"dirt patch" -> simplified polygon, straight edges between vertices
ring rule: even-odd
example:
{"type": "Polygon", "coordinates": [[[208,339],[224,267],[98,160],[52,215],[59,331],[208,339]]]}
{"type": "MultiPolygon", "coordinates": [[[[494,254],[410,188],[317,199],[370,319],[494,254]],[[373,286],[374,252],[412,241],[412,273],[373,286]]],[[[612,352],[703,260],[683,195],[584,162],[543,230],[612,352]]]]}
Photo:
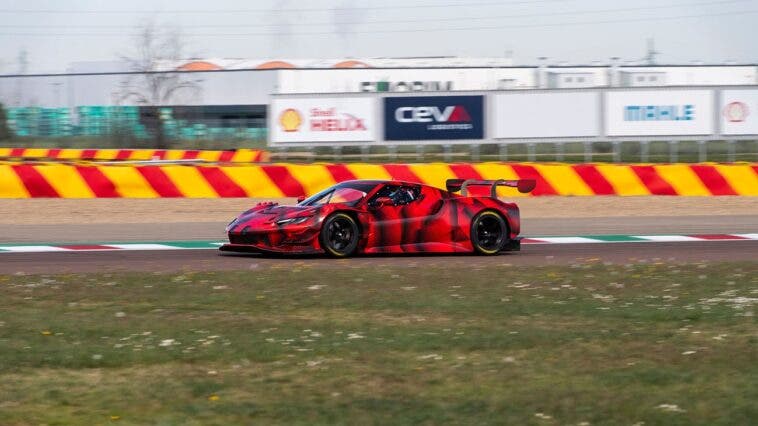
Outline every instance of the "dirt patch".
{"type": "MultiPolygon", "coordinates": [[[[228,221],[242,211],[261,201],[271,201],[262,199],[234,198],[230,199],[0,199],[0,224],[64,224],[218,222],[228,221]]],[[[517,200],[523,215],[531,218],[582,217],[688,216],[717,215],[725,216],[744,215],[758,215],[758,197],[666,197],[660,196],[638,197],[597,196],[593,197],[536,197],[517,200]]],[[[293,198],[273,200],[286,204],[296,202],[293,198]]]]}

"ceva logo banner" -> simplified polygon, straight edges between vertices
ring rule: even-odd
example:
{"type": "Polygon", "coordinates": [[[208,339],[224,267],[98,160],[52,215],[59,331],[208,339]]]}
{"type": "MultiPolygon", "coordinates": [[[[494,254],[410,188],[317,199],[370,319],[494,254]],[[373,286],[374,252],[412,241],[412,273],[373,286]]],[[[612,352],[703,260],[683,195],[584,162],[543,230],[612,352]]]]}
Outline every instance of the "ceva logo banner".
{"type": "Polygon", "coordinates": [[[384,98],[384,109],[385,139],[390,141],[423,140],[484,139],[483,96],[430,96],[428,97],[390,97],[384,98]]]}

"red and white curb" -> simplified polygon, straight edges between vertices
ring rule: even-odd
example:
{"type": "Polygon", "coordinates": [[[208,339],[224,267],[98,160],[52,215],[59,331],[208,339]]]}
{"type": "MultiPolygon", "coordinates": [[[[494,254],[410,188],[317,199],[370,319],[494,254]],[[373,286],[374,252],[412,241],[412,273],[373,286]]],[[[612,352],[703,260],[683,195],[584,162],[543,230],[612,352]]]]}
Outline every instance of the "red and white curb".
{"type": "MultiPolygon", "coordinates": [[[[110,251],[144,251],[217,249],[224,242],[214,241],[173,241],[169,242],[107,243],[72,244],[0,244],[0,254],[15,253],[77,252],[110,251]]],[[[758,240],[758,233],[750,233],[746,234],[709,234],[687,235],[612,235],[578,236],[528,237],[522,239],[522,244],[528,245],[537,244],[576,244],[599,243],[650,243],[673,242],[722,241],[739,241],[758,240]]]]}

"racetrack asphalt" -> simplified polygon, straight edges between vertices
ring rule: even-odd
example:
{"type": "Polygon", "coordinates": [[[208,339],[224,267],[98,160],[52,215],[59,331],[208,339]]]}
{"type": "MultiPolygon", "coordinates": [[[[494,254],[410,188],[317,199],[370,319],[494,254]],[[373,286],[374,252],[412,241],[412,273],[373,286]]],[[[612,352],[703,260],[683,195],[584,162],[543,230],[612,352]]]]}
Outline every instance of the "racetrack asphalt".
{"type": "MultiPolygon", "coordinates": [[[[522,235],[526,237],[531,236],[558,236],[619,234],[634,235],[667,234],[718,234],[751,233],[758,232],[758,214],[754,215],[674,216],[582,217],[549,218],[541,217],[534,218],[522,217],[522,235]]],[[[0,224],[0,243],[40,243],[44,242],[67,243],[79,243],[109,241],[122,241],[225,240],[224,228],[228,222],[171,222],[163,223],[157,222],[136,223],[54,224],[0,224]]]]}
{"type": "MultiPolygon", "coordinates": [[[[397,256],[360,257],[348,260],[336,260],[320,257],[277,258],[252,255],[221,255],[213,250],[88,252],[64,253],[5,253],[0,258],[0,274],[129,271],[201,271],[247,269],[281,266],[286,267],[294,262],[305,262],[319,267],[390,265],[418,266],[435,264],[468,267],[484,266],[504,263],[518,265],[564,264],[589,261],[620,262],[650,261],[687,262],[737,260],[755,261],[758,256],[758,241],[711,241],[706,242],[525,245],[520,252],[491,257],[461,255],[397,256]]],[[[758,232],[758,209],[752,199],[726,199],[714,204],[712,199],[703,199],[694,204],[677,199],[650,198],[637,200],[603,199],[599,200],[571,199],[529,200],[533,203],[522,217],[522,236],[582,236],[615,234],[636,235],[738,234],[758,232]],[[657,214],[639,214],[641,208],[648,203],[658,208],[653,209],[657,214]],[[558,207],[575,217],[549,216],[558,207]],[[603,204],[613,207],[623,206],[621,213],[603,204]],[[721,202],[725,205],[722,212],[718,208],[721,202]],[[567,209],[568,205],[582,208],[567,209]]],[[[174,216],[184,214],[189,220],[172,221],[160,214],[134,214],[134,223],[128,223],[128,215],[109,219],[111,223],[93,221],[101,203],[86,204],[66,203],[57,215],[69,221],[81,218],[80,222],[45,224],[41,217],[32,222],[8,217],[0,223],[0,243],[54,243],[63,244],[111,241],[129,241],[225,240],[224,229],[226,222],[194,211],[199,207],[189,201],[172,210],[174,216]]],[[[42,204],[33,206],[22,203],[19,212],[50,211],[42,204]]],[[[130,206],[118,204],[105,211],[116,211],[130,206]]],[[[165,206],[161,205],[153,212],[160,212],[165,206]]],[[[230,211],[239,207],[227,206],[230,211]]]]}
{"type": "Polygon", "coordinates": [[[316,268],[385,267],[447,267],[474,268],[501,265],[523,266],[536,265],[562,265],[593,262],[628,263],[650,262],[687,263],[722,261],[755,261],[758,250],[758,241],[740,241],[677,242],[673,243],[616,243],[600,244],[524,245],[521,252],[510,252],[495,256],[451,255],[360,256],[349,259],[333,259],[320,256],[291,256],[287,257],[254,255],[222,254],[215,250],[147,251],[129,251],[54,253],[4,253],[0,259],[0,274],[46,274],[143,271],[152,272],[250,270],[253,274],[256,269],[275,267],[290,268],[294,265],[308,265],[316,268]]]}

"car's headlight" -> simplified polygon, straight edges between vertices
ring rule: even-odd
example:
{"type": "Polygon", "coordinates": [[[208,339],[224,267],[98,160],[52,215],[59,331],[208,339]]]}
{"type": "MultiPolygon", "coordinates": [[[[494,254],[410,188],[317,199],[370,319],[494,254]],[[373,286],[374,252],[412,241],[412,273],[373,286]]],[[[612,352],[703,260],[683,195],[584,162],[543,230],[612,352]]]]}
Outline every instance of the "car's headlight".
{"type": "Polygon", "coordinates": [[[275,222],[278,225],[298,224],[304,222],[308,219],[312,217],[313,216],[302,216],[300,217],[290,218],[279,220],[275,222]]]}

